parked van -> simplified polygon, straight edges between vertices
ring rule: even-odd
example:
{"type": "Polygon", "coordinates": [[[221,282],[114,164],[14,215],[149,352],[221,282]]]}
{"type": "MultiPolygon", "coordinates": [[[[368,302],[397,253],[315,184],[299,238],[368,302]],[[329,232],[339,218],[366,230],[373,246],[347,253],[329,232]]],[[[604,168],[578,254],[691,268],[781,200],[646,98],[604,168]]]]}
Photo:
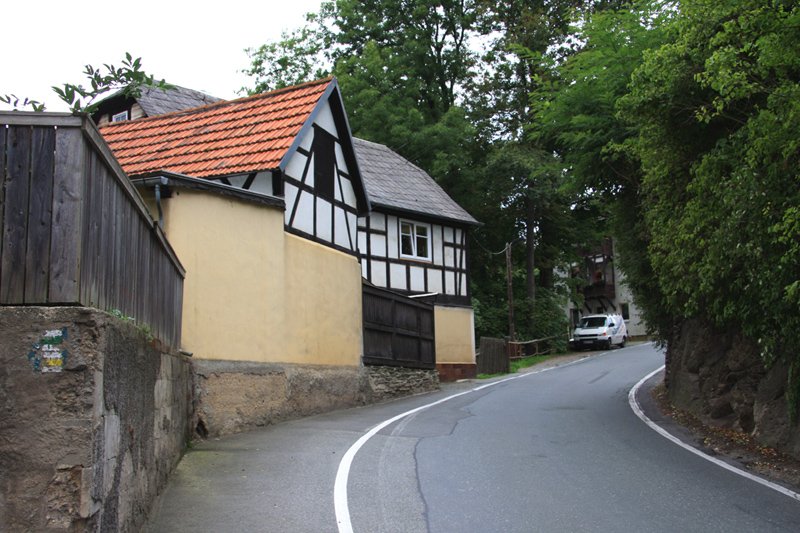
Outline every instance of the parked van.
{"type": "Polygon", "coordinates": [[[597,348],[610,349],[614,344],[624,348],[627,339],[627,328],[621,315],[588,315],[581,318],[573,332],[569,345],[571,349],[580,350],[586,348],[597,348]]]}

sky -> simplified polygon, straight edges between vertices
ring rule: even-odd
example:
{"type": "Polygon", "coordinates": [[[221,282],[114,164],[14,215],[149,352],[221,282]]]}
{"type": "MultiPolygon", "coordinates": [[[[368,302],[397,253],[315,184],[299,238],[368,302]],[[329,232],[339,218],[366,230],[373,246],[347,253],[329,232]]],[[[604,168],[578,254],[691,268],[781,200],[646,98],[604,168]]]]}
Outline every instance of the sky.
{"type": "MultiPolygon", "coordinates": [[[[250,64],[245,49],[278,39],[283,32],[303,25],[305,13],[318,10],[321,0],[227,0],[208,2],[177,0],[137,0],[133,3],[114,0],[85,0],[77,2],[50,0],[29,0],[3,3],[0,38],[0,95],[10,94],[45,102],[48,111],[66,111],[67,107],[52,91],[51,86],[66,83],[85,84],[84,67],[87,63],[99,68],[104,63],[120,64],[126,52],[141,58],[144,71],[170,83],[202,91],[217,97],[227,99],[239,97],[238,90],[249,81],[241,71],[250,64]]],[[[0,103],[0,109],[9,109],[6,105],[0,103]]]]}

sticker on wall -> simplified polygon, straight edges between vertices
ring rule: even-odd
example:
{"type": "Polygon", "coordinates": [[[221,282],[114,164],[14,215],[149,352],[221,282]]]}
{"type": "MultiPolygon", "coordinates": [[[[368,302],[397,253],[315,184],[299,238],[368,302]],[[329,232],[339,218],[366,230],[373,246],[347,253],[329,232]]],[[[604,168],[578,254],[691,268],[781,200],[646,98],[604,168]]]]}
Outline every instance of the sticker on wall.
{"type": "Polygon", "coordinates": [[[64,346],[64,343],[67,339],[67,328],[49,330],[45,331],[39,342],[33,345],[28,357],[33,367],[34,372],[49,373],[62,371],[66,363],[68,352],[64,346]]]}

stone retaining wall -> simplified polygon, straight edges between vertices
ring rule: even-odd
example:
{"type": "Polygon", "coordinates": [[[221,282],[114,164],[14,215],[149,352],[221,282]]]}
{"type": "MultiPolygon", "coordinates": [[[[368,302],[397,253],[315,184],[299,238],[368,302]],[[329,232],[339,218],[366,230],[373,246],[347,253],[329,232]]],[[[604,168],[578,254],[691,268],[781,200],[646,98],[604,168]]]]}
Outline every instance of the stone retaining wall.
{"type": "Polygon", "coordinates": [[[762,444],[776,448],[800,459],[800,423],[790,421],[785,394],[789,367],[780,361],[768,369],[763,366],[756,344],[736,333],[719,332],[699,321],[688,321],[672,335],[668,342],[667,361],[667,381],[669,396],[675,406],[689,411],[708,424],[738,430],[751,434],[762,444]]]}
{"type": "Polygon", "coordinates": [[[2,530],[135,531],[141,526],[153,499],[165,485],[168,476],[180,458],[192,430],[191,369],[187,358],[163,352],[131,323],[96,310],[79,307],[0,307],[0,414],[0,522],[2,530]]]}
{"type": "Polygon", "coordinates": [[[282,421],[339,409],[379,402],[394,398],[438,389],[439,384],[435,370],[417,370],[393,367],[374,366],[360,367],[258,363],[199,359],[193,361],[196,375],[195,392],[197,411],[196,434],[202,437],[225,435],[248,430],[282,421]]]}

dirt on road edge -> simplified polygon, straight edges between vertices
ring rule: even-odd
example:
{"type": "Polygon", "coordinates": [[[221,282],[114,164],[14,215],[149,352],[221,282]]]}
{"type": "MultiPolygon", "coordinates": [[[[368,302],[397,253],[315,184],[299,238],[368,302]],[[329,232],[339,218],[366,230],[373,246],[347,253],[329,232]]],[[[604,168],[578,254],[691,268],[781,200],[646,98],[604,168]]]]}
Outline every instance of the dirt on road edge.
{"type": "Polygon", "coordinates": [[[740,464],[743,469],[753,474],[800,492],[800,461],[769,447],[759,444],[748,434],[729,429],[706,425],[692,414],[676,408],[670,403],[665,386],[662,381],[650,391],[656,405],[663,416],[686,430],[695,440],[694,444],[708,455],[725,457],[730,461],[740,464]]]}

